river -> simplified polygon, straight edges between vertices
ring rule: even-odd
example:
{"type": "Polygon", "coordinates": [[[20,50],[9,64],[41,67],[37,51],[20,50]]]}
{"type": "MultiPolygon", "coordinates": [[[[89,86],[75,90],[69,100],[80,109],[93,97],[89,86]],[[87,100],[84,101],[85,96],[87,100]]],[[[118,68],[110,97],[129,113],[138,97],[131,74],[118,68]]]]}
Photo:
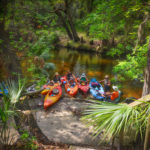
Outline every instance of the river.
{"type": "MultiPolygon", "coordinates": [[[[116,78],[117,80],[117,74],[114,74],[113,72],[113,68],[117,63],[118,62],[114,59],[109,58],[107,57],[105,58],[95,53],[81,52],[74,50],[68,50],[64,48],[60,48],[62,49],[50,51],[50,57],[47,62],[50,62],[55,64],[55,68],[52,72],[51,70],[51,77],[52,79],[52,74],[56,71],[60,73],[60,75],[64,75],[65,74],[67,70],[71,70],[75,75],[78,75],[84,72],[85,73],[87,74],[89,80],[94,77],[95,78],[99,81],[104,79],[104,77],[106,74],[110,76],[111,79],[116,78]]],[[[142,86],[138,81],[134,82],[130,80],[127,80],[118,84],[122,86],[120,86],[120,90],[123,92],[123,96],[126,97],[134,97],[138,98],[141,97],[142,90],[142,86]]],[[[32,62],[29,57],[24,57],[21,62],[22,71],[25,77],[26,76],[33,76],[31,71],[30,73],[27,71],[32,62]]],[[[6,73],[5,68],[3,68],[2,74],[0,74],[2,79],[2,75],[6,77],[7,71],[6,73]]]]}
{"type": "MultiPolygon", "coordinates": [[[[110,76],[110,78],[116,78],[117,80],[117,75],[113,73],[113,68],[117,63],[117,61],[109,58],[105,58],[97,54],[93,53],[81,52],[73,50],[61,49],[59,50],[51,51],[52,56],[51,57],[49,60],[49,62],[51,62],[55,64],[56,68],[54,71],[58,71],[62,76],[63,73],[64,75],[67,70],[71,70],[73,73],[77,75],[83,73],[83,72],[87,74],[88,78],[90,79],[94,77],[99,81],[104,79],[104,77],[106,74],[110,76]]],[[[142,85],[137,82],[136,83],[130,80],[128,80],[121,83],[121,89],[120,89],[123,93],[124,97],[134,97],[138,98],[141,97],[142,89],[142,85]]]]}

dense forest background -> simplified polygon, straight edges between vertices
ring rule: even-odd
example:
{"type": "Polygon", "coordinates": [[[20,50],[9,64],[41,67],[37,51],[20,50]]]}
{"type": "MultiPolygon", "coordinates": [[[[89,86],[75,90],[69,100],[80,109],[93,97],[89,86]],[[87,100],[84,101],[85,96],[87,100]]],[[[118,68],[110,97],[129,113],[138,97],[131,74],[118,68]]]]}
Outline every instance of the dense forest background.
{"type": "MultiPolygon", "coordinates": [[[[44,64],[44,60],[46,60],[50,54],[50,51],[58,46],[68,46],[84,49],[92,49],[94,44],[95,51],[103,54],[118,60],[118,64],[114,67],[113,71],[117,73],[120,80],[125,80],[126,78],[144,81],[144,69],[146,66],[148,45],[149,41],[150,25],[150,2],[147,0],[126,0],[122,1],[114,0],[57,0],[38,0],[34,1],[30,0],[25,0],[21,1],[17,0],[9,1],[11,0],[0,0],[0,47],[2,72],[7,72],[8,75],[13,72],[20,72],[18,59],[22,53],[28,56],[35,56],[35,65],[40,66],[39,69],[43,68],[44,64]]],[[[47,64],[47,68],[52,66],[52,64],[47,64]]],[[[33,70],[33,67],[28,69],[33,70]]]]}

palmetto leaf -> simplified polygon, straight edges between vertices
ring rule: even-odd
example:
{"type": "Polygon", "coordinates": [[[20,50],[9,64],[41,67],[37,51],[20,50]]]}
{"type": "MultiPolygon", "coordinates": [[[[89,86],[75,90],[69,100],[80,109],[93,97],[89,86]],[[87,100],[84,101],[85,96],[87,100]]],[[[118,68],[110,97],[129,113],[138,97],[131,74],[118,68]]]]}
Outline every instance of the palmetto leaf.
{"type": "Polygon", "coordinates": [[[94,137],[98,136],[103,130],[104,138],[105,140],[106,136],[110,141],[110,138],[113,136],[118,136],[122,130],[125,133],[129,133],[127,134],[134,132],[136,136],[140,132],[142,136],[143,130],[144,128],[145,130],[146,123],[145,119],[150,111],[149,104],[146,105],[145,108],[138,107],[132,107],[126,104],[115,104],[104,102],[102,102],[96,101],[96,104],[91,104],[87,110],[85,110],[84,115],[82,118],[82,119],[87,125],[88,126],[92,126],[93,128],[94,137]]]}
{"type": "Polygon", "coordinates": [[[11,103],[14,104],[17,102],[18,102],[19,99],[24,88],[25,82],[21,83],[21,81],[19,78],[16,82],[16,80],[8,80],[6,83],[6,85],[8,89],[8,95],[11,103]]]}

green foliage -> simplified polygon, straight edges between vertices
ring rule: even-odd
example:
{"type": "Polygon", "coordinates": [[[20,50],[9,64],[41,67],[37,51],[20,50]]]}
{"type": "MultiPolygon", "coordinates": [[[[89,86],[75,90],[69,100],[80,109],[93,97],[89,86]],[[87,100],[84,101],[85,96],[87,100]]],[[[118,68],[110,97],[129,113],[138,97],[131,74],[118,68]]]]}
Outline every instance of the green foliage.
{"type": "Polygon", "coordinates": [[[8,80],[6,84],[8,89],[8,95],[11,103],[14,104],[18,102],[23,91],[25,86],[25,79],[24,81],[19,78],[18,81],[12,80],[8,80]]]}
{"type": "Polygon", "coordinates": [[[124,136],[129,136],[131,141],[135,140],[137,135],[140,133],[142,138],[142,136],[145,130],[147,121],[150,114],[149,103],[147,103],[142,107],[138,106],[134,107],[129,106],[126,104],[120,104],[104,103],[97,101],[96,102],[96,103],[89,106],[90,107],[86,110],[82,119],[87,125],[88,126],[92,126],[93,128],[93,132],[96,138],[102,131],[104,133],[103,137],[108,139],[108,141],[113,137],[118,137],[121,133],[122,131],[124,134],[124,136]]]}
{"type": "Polygon", "coordinates": [[[10,124],[8,124],[8,120],[15,115],[17,115],[15,108],[15,103],[18,102],[19,99],[22,93],[24,85],[21,84],[21,80],[19,79],[16,81],[12,80],[8,80],[5,84],[6,85],[0,84],[0,90],[2,90],[3,94],[2,100],[2,104],[0,108],[0,123],[1,127],[0,132],[0,144],[3,144],[10,145],[13,140],[13,137],[10,136],[10,128],[9,130],[10,124]],[[5,89],[7,88],[9,93],[7,94],[5,94],[4,89],[5,89]]]}
{"type": "Polygon", "coordinates": [[[111,48],[107,53],[108,56],[117,57],[115,56],[119,57],[124,54],[129,54],[127,53],[132,52],[132,46],[130,45],[125,46],[124,44],[119,43],[115,48],[111,48]]]}
{"type": "Polygon", "coordinates": [[[36,137],[32,136],[31,137],[27,131],[23,131],[25,132],[20,136],[22,137],[20,137],[23,142],[24,142],[25,146],[24,148],[28,150],[37,150],[38,148],[38,144],[37,146],[34,142],[36,141],[36,137]]]}
{"type": "Polygon", "coordinates": [[[37,86],[36,85],[36,89],[40,89],[42,85],[44,85],[47,81],[47,80],[49,77],[51,73],[55,68],[55,65],[52,63],[45,63],[43,68],[41,68],[38,66],[34,64],[33,64],[29,67],[27,71],[31,73],[33,75],[27,79],[31,82],[32,80],[32,82],[36,82],[37,86]]]}
{"type": "Polygon", "coordinates": [[[123,1],[119,3],[117,3],[119,2],[115,0],[113,1],[97,1],[95,2],[96,8],[94,12],[90,14],[88,14],[84,22],[82,23],[86,26],[90,25],[89,26],[89,32],[91,36],[100,39],[109,39],[115,32],[123,30],[125,23],[124,12],[122,9],[122,8],[124,5],[128,5],[129,2],[127,1],[123,1]]]}
{"type": "Polygon", "coordinates": [[[144,79],[143,77],[144,69],[146,66],[147,54],[146,56],[148,48],[148,43],[149,41],[147,40],[146,44],[142,45],[144,46],[139,46],[136,51],[136,53],[130,54],[128,54],[126,60],[122,61],[119,61],[118,65],[115,66],[113,70],[116,73],[121,77],[122,75],[122,77],[126,77],[130,79],[138,79],[142,81],[144,79]]]}
{"type": "Polygon", "coordinates": [[[6,84],[0,84],[0,90],[1,90],[3,94],[2,101],[3,99],[2,107],[0,107],[0,114],[1,120],[4,126],[7,125],[7,122],[9,118],[10,117],[15,114],[15,102],[16,104],[19,100],[23,91],[24,85],[25,84],[22,84],[20,79],[18,78],[17,82],[16,80],[8,80],[4,83],[6,84]],[[8,89],[8,94],[5,94],[5,89],[8,89]]]}
{"type": "Polygon", "coordinates": [[[59,39],[56,33],[47,31],[48,30],[39,30],[41,31],[37,31],[38,40],[30,47],[30,54],[31,52],[33,56],[33,54],[35,55],[39,55],[37,56],[42,55],[44,54],[42,53],[46,53],[51,52],[49,51],[55,48],[54,45],[55,44],[59,41],[59,39]]]}

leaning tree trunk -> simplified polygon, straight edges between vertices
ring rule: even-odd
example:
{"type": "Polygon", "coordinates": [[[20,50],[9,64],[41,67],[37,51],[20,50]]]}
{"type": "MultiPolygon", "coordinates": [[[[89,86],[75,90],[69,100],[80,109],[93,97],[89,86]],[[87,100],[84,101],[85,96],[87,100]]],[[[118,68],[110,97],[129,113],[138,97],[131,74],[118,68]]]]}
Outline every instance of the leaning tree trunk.
{"type": "Polygon", "coordinates": [[[55,10],[56,15],[58,16],[63,25],[63,26],[65,29],[67,33],[69,38],[72,40],[73,40],[73,36],[66,22],[65,23],[65,19],[59,10],[55,10]]]}
{"type": "Polygon", "coordinates": [[[71,28],[74,41],[77,42],[80,40],[77,33],[73,23],[71,15],[68,13],[67,16],[68,16],[68,20],[70,27],[71,28]]]}
{"type": "Polygon", "coordinates": [[[80,40],[75,28],[74,23],[73,25],[73,21],[69,8],[68,0],[65,0],[65,11],[64,11],[68,19],[68,22],[70,26],[71,32],[72,30],[73,39],[76,43],[77,42],[80,40]]]}

